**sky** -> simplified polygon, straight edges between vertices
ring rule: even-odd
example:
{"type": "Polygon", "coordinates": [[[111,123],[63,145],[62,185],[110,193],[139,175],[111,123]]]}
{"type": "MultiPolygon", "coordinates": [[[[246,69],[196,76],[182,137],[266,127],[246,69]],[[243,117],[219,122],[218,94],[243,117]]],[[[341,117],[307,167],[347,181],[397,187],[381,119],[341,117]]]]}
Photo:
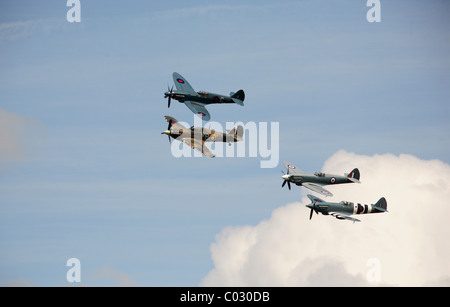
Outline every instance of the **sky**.
{"type": "Polygon", "coordinates": [[[226,285],[271,286],[383,285],[404,286],[450,285],[450,247],[445,239],[450,233],[445,219],[450,197],[450,120],[450,1],[380,1],[380,22],[368,22],[366,1],[134,1],[130,3],[81,0],[80,22],[68,22],[66,1],[47,0],[36,2],[18,0],[0,2],[0,285],[49,286],[191,286],[226,285]],[[279,134],[270,140],[279,150],[275,167],[262,168],[263,155],[239,157],[174,157],[164,131],[167,127],[165,114],[194,125],[194,118],[189,109],[174,100],[169,110],[163,93],[173,84],[172,72],[181,73],[195,89],[227,94],[244,88],[246,105],[210,105],[211,120],[224,126],[230,122],[279,124],[279,134]],[[316,214],[310,222],[307,195],[312,192],[301,187],[281,188],[283,161],[289,161],[307,172],[324,171],[339,175],[359,167],[362,184],[331,187],[330,202],[344,200],[372,204],[383,196],[387,199],[389,213],[361,216],[362,223],[343,221],[316,214]],[[80,259],[81,282],[72,283],[67,280],[69,258],[80,259]],[[380,273],[375,282],[367,276],[375,262],[380,273]]]}

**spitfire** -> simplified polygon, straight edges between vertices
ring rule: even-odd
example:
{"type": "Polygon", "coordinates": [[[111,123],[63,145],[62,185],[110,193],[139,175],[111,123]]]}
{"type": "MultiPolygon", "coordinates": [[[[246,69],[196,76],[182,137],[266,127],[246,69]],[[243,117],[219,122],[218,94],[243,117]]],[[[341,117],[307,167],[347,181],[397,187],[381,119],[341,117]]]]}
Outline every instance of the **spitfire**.
{"type": "Polygon", "coordinates": [[[236,92],[230,92],[230,96],[229,96],[202,91],[196,92],[188,82],[186,79],[176,72],[173,73],[173,80],[177,90],[173,90],[173,86],[164,93],[164,98],[168,98],[168,106],[170,109],[171,99],[174,99],[184,104],[195,114],[200,117],[205,121],[209,121],[211,117],[205,106],[211,104],[227,104],[234,103],[242,106],[246,95],[242,89],[236,92]]]}
{"type": "Polygon", "coordinates": [[[384,197],[380,198],[375,204],[363,205],[345,201],[342,201],[338,203],[331,202],[327,202],[319,198],[312,195],[308,194],[308,198],[311,200],[311,204],[305,206],[311,209],[309,218],[311,219],[313,215],[313,212],[320,213],[324,215],[331,215],[341,220],[349,220],[355,222],[360,222],[360,220],[349,216],[357,214],[382,213],[387,211],[387,202],[384,197]]]}
{"type": "Polygon", "coordinates": [[[326,196],[332,196],[334,195],[322,186],[329,185],[348,183],[359,183],[360,173],[357,168],[353,169],[349,174],[344,174],[344,176],[338,175],[334,175],[326,174],[321,172],[317,172],[313,174],[306,173],[294,165],[287,162],[283,162],[283,163],[287,170],[287,174],[284,174],[281,178],[285,180],[282,185],[283,188],[287,182],[290,191],[291,188],[290,183],[293,183],[299,186],[302,186],[311,190],[319,193],[326,196]]]}
{"type": "Polygon", "coordinates": [[[214,155],[205,144],[205,142],[226,142],[230,144],[233,142],[243,141],[244,126],[238,125],[228,132],[224,133],[206,128],[202,127],[193,127],[187,128],[181,124],[174,118],[169,116],[165,116],[165,119],[168,123],[168,128],[160,134],[167,134],[170,142],[172,137],[173,138],[186,144],[208,157],[213,158],[214,155]]]}
{"type": "MultiPolygon", "coordinates": [[[[229,96],[202,91],[196,92],[185,78],[175,71],[173,75],[174,86],[168,87],[168,91],[164,93],[164,98],[168,99],[168,109],[173,99],[185,104],[192,112],[204,121],[209,121],[211,117],[205,106],[212,104],[233,104],[244,105],[245,94],[242,89],[235,92],[231,92],[229,96]]],[[[200,126],[187,128],[181,124],[173,117],[165,116],[168,126],[162,133],[167,135],[170,143],[172,138],[184,143],[205,156],[211,158],[216,157],[204,143],[210,142],[225,142],[229,143],[243,141],[244,126],[238,125],[225,133],[200,126]]],[[[334,195],[323,186],[349,183],[360,183],[360,171],[355,167],[350,173],[342,175],[335,175],[318,172],[311,174],[306,173],[291,163],[283,162],[287,171],[282,176],[283,182],[281,188],[287,184],[290,191],[292,183],[301,186],[326,196],[334,195]]],[[[310,220],[314,212],[333,216],[341,220],[349,220],[355,222],[361,222],[350,215],[387,212],[387,201],[383,196],[375,204],[363,205],[345,201],[337,202],[327,202],[308,193],[311,204],[306,205],[310,210],[310,220]]]]}

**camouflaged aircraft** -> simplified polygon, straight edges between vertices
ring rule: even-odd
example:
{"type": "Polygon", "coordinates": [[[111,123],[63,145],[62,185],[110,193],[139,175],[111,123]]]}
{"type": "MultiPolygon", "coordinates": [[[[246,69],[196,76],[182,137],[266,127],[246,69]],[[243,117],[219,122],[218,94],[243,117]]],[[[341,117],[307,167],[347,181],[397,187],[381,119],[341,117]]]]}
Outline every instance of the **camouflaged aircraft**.
{"type": "Polygon", "coordinates": [[[353,169],[349,174],[344,174],[344,176],[326,174],[321,172],[317,172],[313,174],[308,174],[304,172],[300,169],[293,165],[287,162],[283,162],[283,163],[287,170],[287,174],[285,174],[281,177],[285,180],[282,185],[283,188],[287,182],[290,191],[291,188],[290,183],[307,188],[326,196],[332,196],[334,195],[322,186],[329,185],[348,183],[359,183],[360,173],[357,168],[353,169]]]}
{"type": "Polygon", "coordinates": [[[208,157],[212,158],[216,156],[205,146],[205,142],[227,142],[230,146],[232,142],[243,141],[244,126],[238,125],[226,133],[221,132],[202,127],[193,127],[187,128],[181,124],[174,118],[169,116],[165,116],[165,119],[168,123],[168,128],[160,134],[166,134],[169,138],[169,142],[173,138],[186,144],[208,157]]]}
{"type": "Polygon", "coordinates": [[[384,197],[380,198],[375,204],[367,205],[363,205],[345,201],[338,202],[340,203],[327,202],[319,198],[312,195],[308,194],[308,198],[311,200],[311,204],[305,206],[311,209],[310,214],[310,221],[313,215],[313,212],[320,213],[324,215],[332,215],[338,219],[342,220],[346,219],[355,222],[360,222],[360,220],[355,218],[350,217],[350,215],[360,214],[379,213],[387,212],[387,202],[384,197]]]}
{"type": "Polygon", "coordinates": [[[201,117],[205,121],[209,121],[211,117],[205,106],[211,104],[225,104],[234,103],[242,106],[246,95],[242,89],[236,92],[230,92],[230,96],[223,95],[202,91],[196,92],[188,82],[186,79],[176,72],[173,73],[173,79],[177,90],[173,90],[173,86],[164,93],[164,98],[168,98],[168,107],[170,108],[171,99],[174,99],[184,104],[195,114],[201,117]]]}

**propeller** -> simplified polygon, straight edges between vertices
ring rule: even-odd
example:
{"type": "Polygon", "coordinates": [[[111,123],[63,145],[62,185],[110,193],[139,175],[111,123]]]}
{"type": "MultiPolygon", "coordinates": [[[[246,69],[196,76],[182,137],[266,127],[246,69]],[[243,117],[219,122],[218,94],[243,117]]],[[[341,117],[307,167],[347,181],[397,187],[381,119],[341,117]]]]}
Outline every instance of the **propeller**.
{"type": "Polygon", "coordinates": [[[171,143],[171,132],[170,130],[173,123],[172,119],[170,119],[169,122],[167,129],[167,130],[162,132],[161,134],[166,134],[168,137],[170,145],[171,143]]]}
{"type": "Polygon", "coordinates": [[[291,190],[291,187],[289,179],[288,181],[289,175],[289,170],[288,168],[287,173],[286,175],[283,171],[281,171],[283,174],[282,178],[284,179],[283,183],[281,187],[283,188],[286,184],[287,182],[289,190],[291,190]]]}
{"type": "Polygon", "coordinates": [[[309,219],[311,220],[313,215],[314,210],[315,211],[317,215],[318,213],[318,212],[316,208],[316,201],[314,201],[316,200],[312,201],[312,206],[308,205],[310,206],[307,206],[311,208],[310,215],[309,219]]]}
{"type": "Polygon", "coordinates": [[[315,211],[315,206],[316,202],[314,200],[313,205],[312,209],[311,207],[310,215],[309,219],[311,220],[313,215],[314,209],[315,211]]]}
{"type": "MultiPolygon", "coordinates": [[[[171,127],[173,123],[172,124],[172,119],[169,120],[167,131],[168,129],[170,132],[171,127]]],[[[168,135],[169,142],[171,145],[171,139],[170,135],[168,135]]],[[[170,105],[170,96],[169,98],[169,107],[170,105]]]]}
{"type": "Polygon", "coordinates": [[[173,92],[173,85],[172,88],[169,88],[169,85],[168,87],[168,92],[166,92],[164,98],[168,98],[168,108],[170,108],[171,99],[173,92]]]}

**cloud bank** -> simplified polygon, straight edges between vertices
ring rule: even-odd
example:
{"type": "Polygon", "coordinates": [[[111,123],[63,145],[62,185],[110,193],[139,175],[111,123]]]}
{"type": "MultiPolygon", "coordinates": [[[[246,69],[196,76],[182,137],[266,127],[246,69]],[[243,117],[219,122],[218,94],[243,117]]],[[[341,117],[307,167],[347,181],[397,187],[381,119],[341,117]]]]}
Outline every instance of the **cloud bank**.
{"type": "Polygon", "coordinates": [[[311,191],[296,187],[291,191],[293,200],[303,194],[301,201],[287,204],[273,211],[271,217],[255,226],[227,227],[220,232],[211,246],[211,255],[215,266],[201,282],[201,286],[367,286],[371,285],[414,286],[450,286],[450,245],[448,239],[450,235],[449,219],[450,215],[450,165],[438,160],[425,161],[410,155],[395,156],[390,154],[366,156],[340,151],[324,162],[323,171],[336,174],[348,173],[353,167],[359,167],[362,183],[331,187],[334,196],[326,200],[339,201],[344,200],[372,204],[383,196],[387,199],[389,213],[359,216],[361,224],[338,220],[330,216],[316,215],[309,222],[309,209],[304,206],[310,202],[305,195],[311,191]],[[370,278],[375,268],[378,279],[370,278]],[[373,259],[379,266],[373,267],[373,259]]]}

